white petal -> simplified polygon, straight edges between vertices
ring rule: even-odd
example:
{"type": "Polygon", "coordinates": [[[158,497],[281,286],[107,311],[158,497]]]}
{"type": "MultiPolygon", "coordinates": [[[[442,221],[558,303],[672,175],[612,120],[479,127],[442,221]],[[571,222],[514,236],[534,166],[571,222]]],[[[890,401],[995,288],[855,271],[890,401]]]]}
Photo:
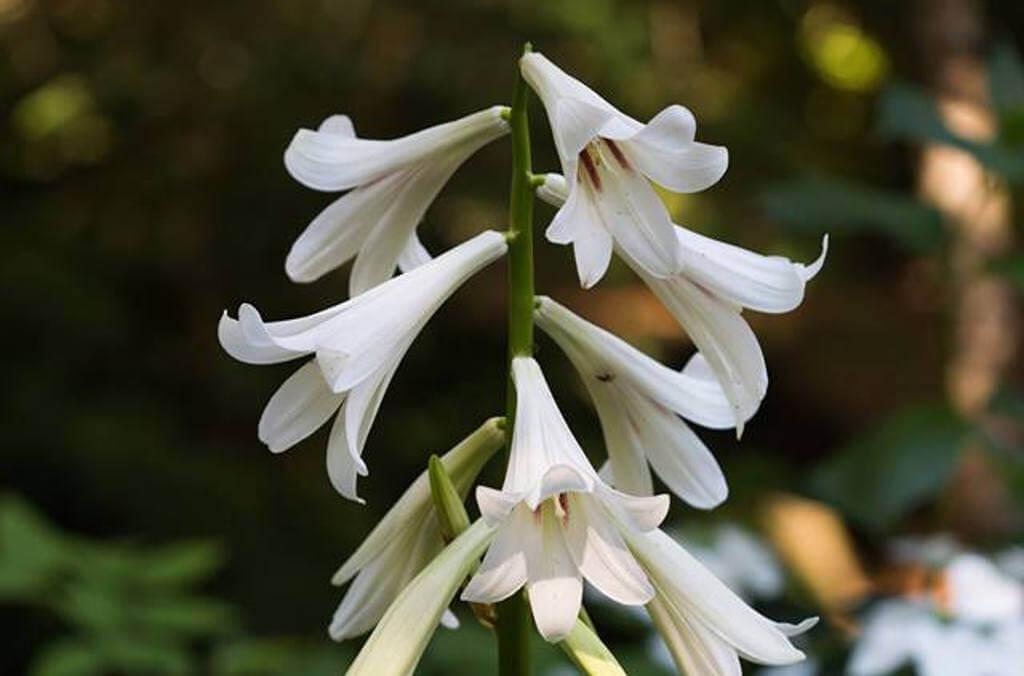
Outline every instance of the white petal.
{"type": "Polygon", "coordinates": [[[293,244],[286,258],[285,267],[288,277],[294,282],[311,282],[342,265],[356,255],[365,242],[370,231],[382,218],[391,202],[406,182],[406,172],[395,172],[373,183],[359,187],[332,202],[328,207],[318,214],[293,244]]]}
{"type": "Polygon", "coordinates": [[[678,669],[681,673],[705,676],[742,676],[742,670],[737,652],[725,641],[698,621],[673,612],[666,603],[657,597],[646,606],[678,669]]]}
{"type": "Polygon", "coordinates": [[[493,107],[451,122],[433,127],[398,139],[387,141],[361,139],[343,134],[303,129],[298,131],[286,151],[284,158],[286,168],[295,179],[311,188],[328,191],[345,190],[379,179],[390,173],[423,161],[433,155],[443,153],[464,143],[476,143],[477,147],[507,132],[508,126],[501,117],[502,107],[493,107]]]}
{"type": "Polygon", "coordinates": [[[460,626],[460,622],[457,616],[450,609],[446,609],[442,615],[440,622],[443,627],[450,630],[457,630],[460,626]]]}
{"type": "Polygon", "coordinates": [[[348,499],[364,505],[366,501],[358,496],[356,487],[358,475],[366,475],[367,471],[365,464],[360,458],[353,457],[349,449],[349,443],[345,434],[345,417],[342,412],[337,416],[330,432],[326,456],[327,469],[329,480],[337,492],[348,499]]]}
{"type": "Polygon", "coordinates": [[[812,276],[808,270],[818,271],[823,263],[822,257],[808,267],[779,256],[765,256],[677,227],[676,233],[682,247],[687,276],[705,288],[737,305],[768,313],[784,313],[796,308],[803,300],[806,280],[812,276]]]}
{"type": "MultiPolygon", "coordinates": [[[[335,585],[342,585],[379,556],[391,542],[414,527],[410,525],[434,509],[430,490],[428,472],[424,470],[411,484],[335,574],[330,581],[335,585]]],[[[490,419],[441,457],[442,464],[460,495],[464,496],[484,465],[496,451],[504,446],[505,434],[498,426],[497,419],[490,419]]]]}
{"type": "MultiPolygon", "coordinates": [[[[541,296],[538,300],[535,316],[538,325],[556,341],[574,363],[599,409],[617,407],[617,401],[604,405],[598,399],[601,392],[615,388],[618,382],[625,380],[638,391],[686,418],[712,428],[726,428],[735,424],[733,409],[703,357],[697,354],[681,373],[663,365],[613,334],[583,319],[549,298],[541,296]]],[[[643,493],[642,486],[632,489],[623,484],[624,491],[643,493]]],[[[615,417],[602,415],[602,425],[615,417]]]]}
{"type": "Polygon", "coordinates": [[[572,175],[577,156],[600,132],[615,114],[611,112],[579,99],[565,97],[558,100],[554,105],[552,120],[552,131],[559,154],[563,161],[563,170],[567,176],[572,175]]]}
{"type": "Polygon", "coordinates": [[[378,412],[384,395],[398,365],[398,361],[384,367],[379,372],[368,378],[351,390],[341,415],[345,418],[345,437],[349,447],[349,451],[353,458],[361,458],[368,434],[378,412]]]}
{"type": "Polygon", "coordinates": [[[579,278],[583,288],[590,288],[599,281],[607,269],[610,262],[613,246],[611,234],[602,226],[600,217],[596,210],[589,189],[577,188],[555,216],[546,231],[546,236],[549,241],[559,244],[573,243],[575,260],[579,278]]]}
{"type": "Polygon", "coordinates": [[[402,591],[388,609],[348,670],[348,676],[379,676],[383,674],[412,674],[430,638],[460,585],[493,535],[491,528],[478,521],[465,531],[426,566],[402,591]]]}
{"type": "Polygon", "coordinates": [[[349,287],[351,296],[357,295],[391,278],[411,238],[415,237],[415,230],[430,205],[458,167],[476,150],[476,146],[464,146],[432,162],[415,166],[404,173],[404,185],[392,196],[382,217],[369,233],[357,257],[351,273],[349,287]]]}
{"type": "Polygon", "coordinates": [[[402,589],[443,546],[436,520],[429,512],[430,518],[422,518],[419,523],[412,524],[401,537],[394,539],[383,552],[357,575],[334,615],[329,630],[331,637],[337,641],[361,635],[373,628],[402,589]]]}
{"type": "Polygon", "coordinates": [[[600,186],[585,186],[594,192],[592,199],[603,224],[610,232],[618,245],[642,270],[657,278],[671,277],[682,268],[681,250],[666,207],[644,176],[628,166],[622,166],[613,152],[605,147],[607,142],[603,142],[597,173],[600,186]]]}
{"type": "Polygon", "coordinates": [[[638,535],[625,531],[629,545],[647,572],[662,599],[674,612],[687,617],[691,616],[707,626],[749,659],[764,664],[790,664],[801,660],[804,656],[771,621],[757,613],[671,538],[660,530],[638,535]]]}
{"type": "Polygon", "coordinates": [[[325,118],[318,127],[318,131],[330,134],[337,134],[343,136],[353,138],[357,136],[352,121],[349,116],[342,114],[336,114],[325,118]]]}
{"type": "Polygon", "coordinates": [[[819,622],[819,617],[809,617],[796,624],[777,622],[775,624],[778,629],[787,637],[795,637],[803,634],[815,627],[819,622]]]}
{"type": "Polygon", "coordinates": [[[571,631],[577,619],[582,601],[582,583],[580,574],[567,547],[558,518],[552,505],[548,503],[542,507],[540,514],[540,524],[531,524],[530,535],[526,544],[527,588],[531,609],[537,629],[543,638],[550,642],[561,640],[571,631]]]}
{"type": "Polygon", "coordinates": [[[553,490],[567,489],[589,491],[598,480],[593,468],[566,424],[536,361],[528,357],[516,357],[512,364],[512,376],[516,389],[516,413],[510,448],[510,457],[502,490],[510,494],[529,495],[528,500],[533,507],[553,490]]]}
{"type": "Polygon", "coordinates": [[[650,601],[654,594],[654,589],[608,518],[599,505],[593,503],[594,498],[584,495],[569,495],[567,499],[568,513],[565,537],[570,551],[577,566],[587,581],[612,600],[625,605],[641,605],[650,601]]]}
{"type": "Polygon", "coordinates": [[[647,532],[656,529],[666,518],[670,505],[670,498],[664,494],[653,496],[635,496],[611,489],[605,488],[600,492],[605,507],[614,513],[624,522],[625,526],[640,532],[647,532]]]}
{"type": "Polygon", "coordinates": [[[218,324],[218,339],[223,349],[232,357],[245,363],[260,365],[278,363],[291,360],[303,355],[303,352],[289,350],[279,347],[270,340],[261,340],[253,342],[246,337],[239,321],[230,317],[224,312],[218,324]]]}
{"type": "Polygon", "coordinates": [[[641,273],[644,280],[689,335],[714,372],[726,395],[732,403],[738,432],[757,409],[767,390],[768,378],[764,358],[756,337],[735,306],[729,305],[683,277],[666,280],[655,279],[641,273]]]}
{"type": "Polygon", "coordinates": [[[499,528],[479,568],[463,591],[460,598],[465,601],[481,603],[497,603],[511,596],[525,584],[527,579],[527,568],[525,550],[528,540],[533,537],[531,530],[533,526],[529,510],[519,506],[499,528]]]}
{"type": "Polygon", "coordinates": [[[618,389],[611,387],[595,378],[586,378],[587,387],[595,406],[603,434],[615,487],[626,493],[637,495],[649,495],[653,493],[653,483],[644,450],[637,429],[628,416],[624,415],[618,389]]]}
{"type": "Polygon", "coordinates": [[[692,114],[685,107],[673,105],[660,112],[639,132],[621,143],[629,159],[649,178],[672,191],[687,193],[701,191],[716,183],[725,173],[728,166],[728,153],[726,148],[693,141],[696,124],[692,114]]]}
{"type": "Polygon", "coordinates": [[[408,241],[399,256],[398,261],[399,269],[403,272],[407,272],[419,267],[432,260],[433,257],[420,241],[415,229],[411,234],[408,241]]]}
{"type": "Polygon", "coordinates": [[[796,264],[805,282],[813,279],[821,270],[825,262],[829,246],[829,234],[824,234],[822,240],[821,251],[818,258],[810,264],[796,264]]]}
{"type": "Polygon", "coordinates": [[[497,525],[503,522],[519,504],[522,500],[521,496],[507,493],[484,486],[477,486],[476,493],[477,504],[483,519],[490,525],[497,525]]]}
{"type": "Polygon", "coordinates": [[[638,431],[638,439],[656,473],[671,491],[691,505],[700,509],[711,509],[723,502],[729,493],[725,478],[714,456],[696,434],[674,413],[650,400],[635,396],[624,402],[623,413],[630,416],[638,431]]]}
{"type": "Polygon", "coordinates": [[[259,421],[258,435],[260,440],[267,445],[272,452],[282,452],[309,436],[323,425],[340,407],[346,395],[331,393],[315,361],[309,361],[295,372],[281,385],[268,402],[259,421]]]}

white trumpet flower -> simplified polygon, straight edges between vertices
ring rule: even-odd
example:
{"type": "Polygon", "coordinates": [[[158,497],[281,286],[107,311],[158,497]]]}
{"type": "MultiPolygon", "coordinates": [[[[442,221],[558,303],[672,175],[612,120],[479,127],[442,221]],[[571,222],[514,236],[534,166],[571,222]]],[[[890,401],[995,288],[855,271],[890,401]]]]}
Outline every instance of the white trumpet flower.
{"type": "Polygon", "coordinates": [[[607,331],[588,322],[548,297],[538,297],[535,311],[536,323],[558,343],[577,369],[596,407],[601,424],[616,488],[631,494],[650,495],[653,489],[648,463],[672,491],[695,507],[709,509],[721,503],[728,494],[726,481],[714,456],[680,416],[710,428],[723,429],[734,425],[733,409],[700,353],[695,354],[681,372],[668,368],[607,331]]]}
{"type": "Polygon", "coordinates": [[[508,108],[497,106],[397,139],[384,141],[357,138],[350,118],[341,114],[327,118],[317,130],[299,129],[284,154],[285,166],[294,178],[308,187],[324,191],[351,190],[323,210],[295,241],[286,259],[286,272],[293,281],[310,282],[356,257],[348,286],[353,297],[391,278],[397,266],[405,272],[429,259],[416,234],[416,228],[433,200],[459,166],[480,148],[509,131],[503,116],[508,108]]]}
{"type": "MultiPolygon", "coordinates": [[[[332,584],[340,586],[353,581],[333,617],[329,629],[330,636],[337,641],[358,636],[372,629],[401,591],[443,548],[442,537],[431,496],[428,476],[425,471],[412,484],[332,578],[332,584]]],[[[491,419],[440,459],[458,493],[464,497],[483,466],[504,443],[505,436],[499,425],[499,419],[491,419]]],[[[458,626],[455,616],[449,612],[441,620],[447,626],[458,626]]]]}
{"type": "Polygon", "coordinates": [[[673,539],[659,529],[648,533],[625,533],[628,545],[655,588],[656,594],[647,609],[681,672],[706,676],[735,676],[741,674],[740,657],[759,664],[776,665],[793,664],[805,658],[804,654],[790,643],[789,638],[807,631],[817,623],[817,618],[811,618],[795,625],[774,622],[755,611],[673,539]]]}
{"type": "Polygon", "coordinates": [[[509,463],[502,491],[478,487],[477,500],[484,521],[497,527],[497,532],[480,568],[462,593],[463,600],[486,603],[502,601],[525,585],[537,629],[547,641],[562,640],[571,630],[580,611],[583,578],[611,599],[626,605],[642,605],[651,599],[655,591],[622,540],[626,532],[642,533],[657,528],[667,513],[668,497],[631,497],[613,490],[602,482],[574,438],[559,411],[537,363],[531,357],[514,358],[512,370],[516,391],[516,412],[509,463]]]}
{"type": "Polygon", "coordinates": [[[571,77],[539,53],[528,53],[519,61],[523,77],[537,93],[545,107],[564,174],[569,180],[567,199],[545,233],[550,241],[562,244],[572,243],[581,285],[588,289],[601,279],[608,266],[614,245],[629,255],[647,273],[657,278],[666,278],[680,271],[684,264],[668,213],[652,186],[652,181],[672,191],[688,193],[703,190],[721,179],[729,163],[726,148],[695,142],[696,121],[690,111],[677,104],[664,109],[646,125],[621,112],[577,79],[571,77]]]}
{"type": "MultiPolygon", "coordinates": [[[[811,264],[796,263],[780,256],[765,256],[708,238],[676,225],[674,230],[684,266],[679,273],[667,278],[655,277],[628,251],[619,246],[618,253],[646,283],[688,334],[718,380],[733,408],[737,432],[742,433],[743,425],[756,411],[767,390],[768,378],[764,357],[756,337],[742,316],[743,308],[775,314],[792,310],[802,302],[807,282],[814,278],[822,268],[827,253],[828,237],[823,238],[820,256],[811,264]]],[[[537,193],[541,198],[558,207],[569,199],[569,190],[564,177],[549,173],[537,193]]]]}
{"type": "Polygon", "coordinates": [[[361,457],[368,434],[390,380],[409,346],[438,307],[469,277],[508,251],[504,235],[487,230],[418,268],[382,284],[350,300],[304,318],[265,323],[253,305],[240,305],[237,321],[224,314],[217,329],[221,345],[234,358],[250,364],[273,364],[316,355],[282,384],[269,401],[259,422],[259,438],[274,452],[282,452],[310,435],[341,409],[333,424],[327,451],[327,472],[336,490],[349,499],[362,502],[356,493],[357,475],[367,475],[367,468],[361,457]]]}

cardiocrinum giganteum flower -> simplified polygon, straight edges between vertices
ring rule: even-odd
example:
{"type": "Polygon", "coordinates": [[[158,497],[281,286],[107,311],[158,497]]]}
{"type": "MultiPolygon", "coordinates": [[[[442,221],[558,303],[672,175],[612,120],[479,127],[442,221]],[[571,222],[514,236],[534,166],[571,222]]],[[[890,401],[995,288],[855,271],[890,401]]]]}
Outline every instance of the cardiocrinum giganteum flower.
{"type": "Polygon", "coordinates": [[[416,234],[416,228],[433,200],[460,165],[483,146],[508,132],[508,126],[502,116],[509,109],[497,106],[393,140],[358,139],[348,116],[337,115],[327,118],[317,130],[299,129],[285,152],[285,166],[294,178],[308,187],[324,191],[350,190],[319,213],[294,243],[286,259],[286,272],[293,281],[310,282],[356,257],[349,282],[350,295],[356,295],[391,278],[397,267],[406,272],[429,259],[416,234]]]}
{"type": "Polygon", "coordinates": [[[602,278],[608,266],[614,245],[629,254],[648,274],[661,279],[681,271],[683,263],[667,210],[651,185],[651,181],[675,192],[701,191],[720,179],[729,164],[726,148],[695,142],[695,117],[685,108],[676,104],[663,110],[645,125],[615,108],[587,86],[564,72],[540,53],[528,53],[521,58],[521,71],[545,106],[568,189],[567,198],[547,230],[548,240],[563,244],[572,243],[581,285],[589,288],[602,278]]]}
{"type": "MultiPolygon", "coordinates": [[[[500,602],[525,586],[537,629],[550,642],[566,637],[580,612],[583,578],[614,601],[627,605],[646,604],[674,653],[683,644],[686,652],[713,650],[716,662],[723,663],[740,655],[764,664],[786,664],[803,659],[803,654],[789,643],[788,634],[811,627],[813,620],[795,628],[770,621],[748,606],[658,527],[668,511],[668,496],[632,496],[612,489],[599,478],[565,423],[536,361],[518,356],[512,364],[517,399],[508,470],[501,491],[478,486],[477,500],[484,521],[497,529],[480,568],[461,594],[465,601],[500,602]]],[[[728,674],[732,671],[697,671],[691,673],[728,674]]]]}
{"type": "Polygon", "coordinates": [[[730,428],[735,424],[732,408],[700,353],[694,355],[682,371],[668,368],[607,331],[588,322],[548,297],[538,297],[534,315],[538,325],[555,340],[573,363],[593,401],[603,430],[614,484],[619,490],[638,495],[650,495],[654,491],[648,463],[672,491],[695,507],[709,509],[724,501],[728,492],[725,478],[713,455],[682,418],[716,429],[730,428]]]}
{"type": "Polygon", "coordinates": [[[224,314],[217,330],[222,347],[233,357],[249,364],[269,364],[289,361],[310,355],[315,356],[285,381],[270,399],[259,422],[259,437],[273,452],[282,452],[312,434],[340,409],[331,430],[327,453],[327,470],[333,486],[345,497],[361,502],[356,493],[357,475],[366,475],[367,469],[361,457],[366,438],[391,378],[409,346],[436,310],[465,280],[508,251],[504,235],[487,230],[433,260],[345,302],[309,316],[286,321],[264,322],[256,308],[245,303],[239,308],[237,321],[224,314]]]}
{"type": "MultiPolygon", "coordinates": [[[[783,313],[796,308],[803,300],[806,285],[823,267],[829,239],[824,239],[820,256],[811,264],[796,263],[782,256],[766,256],[704,236],[677,225],[672,225],[683,267],[681,271],[666,278],[651,275],[626,249],[616,246],[618,253],[646,283],[687,333],[717,379],[732,407],[737,432],[741,433],[745,423],[756,411],[767,390],[768,378],[764,357],[757,338],[741,314],[745,308],[766,313],[783,313]]],[[[569,187],[563,176],[548,174],[536,193],[545,201],[555,206],[564,205],[569,195],[569,187]]]]}

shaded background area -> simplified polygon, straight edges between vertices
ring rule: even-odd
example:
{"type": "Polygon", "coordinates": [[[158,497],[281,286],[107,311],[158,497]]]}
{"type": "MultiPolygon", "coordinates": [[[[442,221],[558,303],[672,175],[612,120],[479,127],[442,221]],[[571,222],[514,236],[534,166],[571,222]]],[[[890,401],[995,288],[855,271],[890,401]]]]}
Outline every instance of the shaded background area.
{"type": "MultiPolygon", "coordinates": [[[[886,539],[896,534],[950,532],[983,550],[1022,541],[1024,487],[1018,323],[1024,270],[1014,246],[1024,174],[1024,74],[1015,51],[1024,43],[1024,6],[1013,2],[636,2],[596,0],[551,3],[484,0],[397,2],[302,0],[153,3],[103,0],[0,0],[0,186],[4,221],[0,236],[0,310],[5,322],[0,491],[19,497],[79,542],[56,546],[87,577],[104,568],[89,556],[130,562],[109,573],[128,604],[146,596],[151,581],[118,584],[170,541],[211,542],[168,556],[174,580],[214,605],[186,594],[180,640],[204,665],[226,637],[291,637],[335,670],[346,653],[329,653],[324,628],[341,594],[327,585],[331,574],[436,451],[443,451],[504,406],[504,267],[499,262],[472,280],[444,306],[411,349],[393,382],[367,446],[366,508],[346,503],[331,491],[324,470],[325,430],[282,456],[272,456],[255,438],[259,412],[290,367],[246,368],[220,352],[214,329],[221,311],[251,300],[269,317],[299,316],[345,298],[347,269],[306,287],[287,282],[282,261],[293,239],[331,197],[300,187],[283,170],[281,155],[293,132],[338,111],[351,115],[361,135],[388,139],[507,100],[521,44],[526,40],[639,119],[677,101],[695,111],[699,140],[729,146],[732,166],[723,181],[703,194],[665,197],[678,223],[758,251],[812,261],[824,232],[833,234],[829,261],[799,310],[784,316],[749,316],[766,352],[772,383],[763,407],[739,444],[726,433],[701,432],[725,466],[733,499],[711,516],[674,504],[679,524],[706,524],[725,517],[763,530],[795,573],[788,611],[837,613],[824,649],[842,654],[841,607],[862,600],[863,588],[836,591],[780,531],[796,496],[818,500],[841,519],[870,578],[886,539]]],[[[568,249],[541,243],[537,287],[673,365],[692,351],[685,336],[626,267],[617,264],[595,291],[578,290],[568,249]]],[[[476,154],[441,194],[419,232],[435,254],[486,227],[504,228],[510,148],[504,139],[476,154]]],[[[93,621],[60,609],[67,599],[34,604],[12,592],[0,609],[5,626],[0,671],[19,674],[51,641],[93,621]]],[[[537,352],[574,430],[597,462],[603,455],[599,429],[580,385],[553,344],[541,338],[537,352]]],[[[625,651],[642,651],[645,628],[608,616],[607,638],[625,651]]],[[[558,169],[540,106],[533,109],[536,171],[558,169]]],[[[447,635],[429,657],[439,670],[466,658],[447,635]]],[[[832,524],[802,540],[820,554],[830,541],[832,524]]],[[[7,502],[17,525],[32,520],[21,503],[7,502]]],[[[0,557],[25,554],[8,539],[0,557]]],[[[538,205],[538,229],[554,213],[538,205]]],[[[498,462],[484,479],[500,482],[498,462]]]]}

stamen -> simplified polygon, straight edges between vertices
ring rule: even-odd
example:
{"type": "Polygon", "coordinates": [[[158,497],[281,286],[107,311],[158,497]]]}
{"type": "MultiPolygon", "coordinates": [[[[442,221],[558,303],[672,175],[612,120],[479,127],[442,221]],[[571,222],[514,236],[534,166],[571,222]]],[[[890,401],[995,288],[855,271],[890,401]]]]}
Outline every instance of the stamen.
{"type": "Polygon", "coordinates": [[[601,191],[601,180],[594,163],[594,159],[590,154],[589,148],[585,148],[579,155],[581,164],[595,189],[599,192],[601,191]]]}
{"type": "Polygon", "coordinates": [[[631,170],[631,166],[626,157],[622,151],[615,142],[609,139],[604,139],[604,143],[606,144],[621,167],[628,170],[631,170]]]}

